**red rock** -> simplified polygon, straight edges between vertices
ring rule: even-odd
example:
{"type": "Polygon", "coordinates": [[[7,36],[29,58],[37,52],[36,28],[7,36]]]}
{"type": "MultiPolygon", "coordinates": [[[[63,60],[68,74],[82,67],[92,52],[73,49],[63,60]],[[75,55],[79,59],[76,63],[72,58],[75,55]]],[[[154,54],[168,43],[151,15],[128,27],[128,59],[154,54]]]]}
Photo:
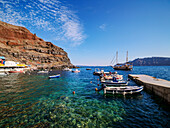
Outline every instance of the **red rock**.
{"type": "Polygon", "coordinates": [[[31,64],[35,66],[38,64],[40,64],[44,66],[44,67],[57,66],[73,66],[71,63],[69,58],[68,57],[66,52],[61,48],[55,45],[50,42],[47,42],[40,38],[35,35],[37,34],[32,34],[29,30],[23,27],[13,25],[0,21],[0,56],[4,56],[9,60],[18,61],[22,63],[29,64],[31,64]]]}

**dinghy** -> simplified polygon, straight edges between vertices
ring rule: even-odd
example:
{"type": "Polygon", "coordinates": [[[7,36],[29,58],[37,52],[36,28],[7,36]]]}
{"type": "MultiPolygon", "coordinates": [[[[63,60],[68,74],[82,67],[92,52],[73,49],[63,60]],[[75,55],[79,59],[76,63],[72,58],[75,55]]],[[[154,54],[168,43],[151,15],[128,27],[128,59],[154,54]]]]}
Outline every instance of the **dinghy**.
{"type": "Polygon", "coordinates": [[[49,76],[49,79],[55,78],[59,78],[60,76],[60,74],[55,75],[49,76]]]}

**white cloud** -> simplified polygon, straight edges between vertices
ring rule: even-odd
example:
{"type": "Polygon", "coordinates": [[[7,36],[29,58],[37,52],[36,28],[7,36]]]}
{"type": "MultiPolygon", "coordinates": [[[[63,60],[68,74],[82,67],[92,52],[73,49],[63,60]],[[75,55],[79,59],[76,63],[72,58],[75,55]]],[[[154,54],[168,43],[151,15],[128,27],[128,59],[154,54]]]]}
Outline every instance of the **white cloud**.
{"type": "Polygon", "coordinates": [[[106,24],[103,24],[98,27],[103,31],[107,30],[106,29],[106,24]]]}
{"type": "Polygon", "coordinates": [[[60,40],[68,42],[73,46],[75,46],[79,45],[84,41],[85,37],[84,33],[83,32],[83,27],[80,21],[75,12],[74,12],[57,0],[29,0],[29,2],[25,0],[20,0],[19,2],[15,1],[8,2],[10,1],[7,0],[0,0],[0,6],[2,6],[2,8],[0,8],[0,20],[16,25],[24,26],[28,26],[28,30],[30,25],[36,28],[41,30],[42,29],[45,31],[53,31],[53,32],[57,38],[57,40],[60,40]]]}

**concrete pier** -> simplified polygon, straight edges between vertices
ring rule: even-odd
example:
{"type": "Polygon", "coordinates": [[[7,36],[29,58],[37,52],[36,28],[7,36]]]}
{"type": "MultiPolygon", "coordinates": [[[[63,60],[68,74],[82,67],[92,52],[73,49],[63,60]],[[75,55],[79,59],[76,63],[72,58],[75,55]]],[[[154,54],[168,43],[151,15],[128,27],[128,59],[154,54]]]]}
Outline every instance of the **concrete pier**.
{"type": "Polygon", "coordinates": [[[161,79],[158,79],[154,77],[146,75],[138,75],[130,74],[127,76],[137,84],[142,85],[143,85],[145,89],[149,90],[150,91],[159,96],[169,103],[170,103],[170,81],[165,80],[161,79]]]}

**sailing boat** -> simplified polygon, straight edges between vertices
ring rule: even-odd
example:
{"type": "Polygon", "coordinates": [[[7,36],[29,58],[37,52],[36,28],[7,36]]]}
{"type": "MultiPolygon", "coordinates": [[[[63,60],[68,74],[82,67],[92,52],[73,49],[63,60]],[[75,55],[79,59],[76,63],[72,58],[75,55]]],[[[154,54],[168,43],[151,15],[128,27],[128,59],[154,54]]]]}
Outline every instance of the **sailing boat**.
{"type": "Polygon", "coordinates": [[[116,52],[116,65],[112,66],[115,70],[132,70],[133,68],[133,67],[132,63],[128,62],[128,50],[127,52],[126,63],[118,63],[118,52],[116,52]]]}

